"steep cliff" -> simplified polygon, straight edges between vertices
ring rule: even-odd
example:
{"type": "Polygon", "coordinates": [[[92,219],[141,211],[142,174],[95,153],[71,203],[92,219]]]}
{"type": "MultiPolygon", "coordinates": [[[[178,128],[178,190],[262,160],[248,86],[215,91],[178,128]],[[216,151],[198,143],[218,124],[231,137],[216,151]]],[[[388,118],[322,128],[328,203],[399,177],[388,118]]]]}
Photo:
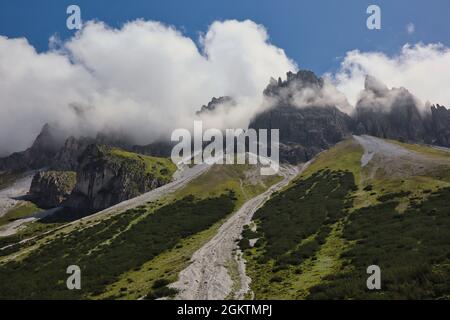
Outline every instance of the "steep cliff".
{"type": "Polygon", "coordinates": [[[228,96],[223,96],[218,98],[214,97],[212,99],[207,105],[203,105],[200,110],[196,112],[196,115],[200,115],[218,110],[220,108],[228,108],[232,107],[236,105],[236,102],[232,97],[228,96]]]}
{"type": "Polygon", "coordinates": [[[251,122],[249,127],[255,129],[279,129],[280,137],[280,160],[295,163],[307,161],[320,152],[351,135],[353,124],[351,117],[341,111],[335,106],[325,102],[321,105],[298,106],[296,99],[298,93],[304,90],[315,92],[320,96],[324,84],[323,80],[315,76],[311,71],[300,71],[296,74],[288,73],[286,81],[273,79],[263,93],[274,102],[272,108],[256,116],[251,122]]]}
{"type": "Polygon", "coordinates": [[[88,146],[80,157],[77,173],[77,180],[76,185],[70,197],[63,205],[67,207],[94,210],[100,210],[111,206],[120,202],[137,196],[165,184],[171,180],[172,175],[176,169],[175,165],[169,159],[146,156],[121,150],[103,145],[93,144],[88,146]]]}
{"type": "Polygon", "coordinates": [[[366,134],[378,137],[420,143],[433,144],[448,147],[450,146],[450,111],[441,105],[423,107],[414,95],[404,88],[395,88],[389,89],[379,81],[371,76],[367,76],[365,82],[365,88],[361,93],[354,112],[353,117],[356,123],[355,134],[366,134]]]}
{"type": "Polygon", "coordinates": [[[37,169],[48,166],[52,162],[55,155],[63,144],[65,137],[65,133],[55,126],[45,124],[37,137],[31,147],[24,151],[20,152],[16,152],[5,158],[0,158],[0,171],[19,171],[37,169]]]}
{"type": "Polygon", "coordinates": [[[84,137],[76,138],[71,135],[65,142],[61,149],[56,154],[54,159],[51,164],[52,168],[60,170],[71,170],[76,171],[79,164],[78,160],[83,153],[89,145],[95,143],[95,138],[84,137]]]}
{"type": "Polygon", "coordinates": [[[431,112],[426,120],[425,125],[430,133],[430,137],[427,143],[448,147],[450,147],[450,109],[446,109],[443,105],[442,107],[438,104],[435,106],[431,106],[431,112]]]}
{"type": "Polygon", "coordinates": [[[389,89],[376,79],[367,75],[365,82],[365,89],[360,93],[360,98],[355,107],[355,112],[353,116],[357,124],[356,134],[366,134],[384,138],[398,139],[408,141],[425,142],[427,139],[427,133],[424,124],[422,115],[419,110],[419,102],[409,91],[404,88],[397,88],[389,89]]]}
{"type": "Polygon", "coordinates": [[[36,203],[43,208],[50,208],[59,206],[64,201],[68,198],[76,184],[76,173],[72,171],[40,171],[34,175],[31,185],[29,193],[35,203],[36,203]]]}

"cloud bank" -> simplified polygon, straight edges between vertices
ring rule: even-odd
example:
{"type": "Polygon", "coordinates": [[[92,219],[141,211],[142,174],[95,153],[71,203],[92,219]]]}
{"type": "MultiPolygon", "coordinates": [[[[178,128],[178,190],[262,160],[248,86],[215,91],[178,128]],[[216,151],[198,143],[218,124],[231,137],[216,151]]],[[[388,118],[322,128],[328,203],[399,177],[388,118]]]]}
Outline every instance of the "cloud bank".
{"type": "Polygon", "coordinates": [[[436,103],[450,107],[450,92],[449,88],[450,78],[450,49],[441,44],[417,44],[415,45],[405,45],[397,56],[390,57],[380,52],[361,52],[357,50],[348,52],[343,61],[339,70],[335,75],[327,75],[337,87],[337,89],[345,94],[352,105],[355,105],[363,88],[366,75],[371,75],[378,79],[389,87],[403,87],[407,89],[422,101],[423,107],[428,100],[432,105],[436,103]]]}
{"type": "Polygon", "coordinates": [[[0,36],[0,149],[0,155],[22,150],[29,146],[45,122],[55,123],[74,134],[89,135],[108,130],[125,134],[136,144],[146,144],[163,137],[167,139],[174,128],[191,127],[196,111],[213,97],[228,95],[235,97],[239,107],[233,113],[214,119],[214,126],[221,128],[234,123],[236,127],[248,125],[249,118],[262,106],[262,92],[271,76],[281,76],[288,70],[295,70],[297,65],[285,55],[283,50],[271,45],[265,28],[251,21],[234,21],[214,22],[199,40],[200,46],[174,28],[157,22],[137,20],[126,24],[121,29],[113,29],[100,22],[89,22],[72,38],[62,43],[56,39],[51,39],[51,51],[39,53],[24,39],[11,39],[0,36]]]}
{"type": "MultiPolygon", "coordinates": [[[[11,39],[0,35],[0,157],[29,147],[45,123],[55,123],[75,135],[95,135],[98,131],[119,133],[137,144],[145,144],[161,139],[167,139],[174,128],[191,128],[197,110],[213,97],[232,96],[237,103],[231,108],[225,108],[204,117],[205,127],[227,128],[246,127],[252,116],[271,105],[261,95],[271,77],[284,77],[287,71],[297,71],[297,65],[285,55],[283,50],[272,45],[264,27],[248,20],[214,22],[199,39],[198,44],[173,27],[152,21],[135,20],[115,30],[100,22],[87,22],[81,31],[65,42],[50,38],[50,51],[39,53],[24,39],[11,39]]],[[[450,106],[450,49],[441,44],[404,45],[397,56],[389,56],[379,52],[362,52],[355,50],[347,53],[337,73],[324,75],[324,87],[318,94],[313,90],[298,92],[294,98],[299,106],[334,104],[349,113],[360,97],[366,75],[371,75],[390,87],[405,87],[420,99],[422,107],[427,101],[450,106]]]]}

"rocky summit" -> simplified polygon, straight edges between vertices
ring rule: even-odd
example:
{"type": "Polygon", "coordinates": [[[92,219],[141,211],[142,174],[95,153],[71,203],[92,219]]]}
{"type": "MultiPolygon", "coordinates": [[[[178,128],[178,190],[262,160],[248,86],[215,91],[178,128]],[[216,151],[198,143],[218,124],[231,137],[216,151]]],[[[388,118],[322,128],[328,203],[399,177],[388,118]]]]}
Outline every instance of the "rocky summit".
{"type": "Polygon", "coordinates": [[[450,111],[441,105],[420,107],[420,102],[406,88],[397,88],[389,89],[383,84],[373,77],[367,76],[365,83],[365,88],[361,93],[359,101],[357,103],[353,117],[356,124],[356,133],[372,135],[377,137],[401,140],[405,141],[440,145],[446,147],[450,147],[450,111]]]}
{"type": "Polygon", "coordinates": [[[352,134],[353,121],[351,117],[339,110],[336,106],[327,104],[298,107],[295,101],[295,96],[299,91],[307,89],[319,94],[324,84],[323,80],[310,71],[300,71],[296,74],[289,72],[286,81],[272,79],[270,83],[264,92],[265,96],[273,100],[273,105],[270,109],[256,116],[251,122],[249,127],[255,129],[280,129],[280,160],[292,163],[306,162],[321,151],[326,149],[352,134]]]}
{"type": "Polygon", "coordinates": [[[297,163],[307,161],[320,152],[354,134],[365,134],[383,138],[395,139],[403,141],[438,145],[450,148],[450,111],[441,105],[421,107],[417,98],[405,88],[396,88],[390,89],[378,80],[370,76],[366,77],[364,90],[360,93],[360,97],[353,112],[349,115],[341,111],[338,106],[325,99],[318,99],[323,93],[324,81],[311,72],[302,70],[296,74],[289,72],[285,81],[272,79],[263,94],[273,102],[271,108],[257,115],[250,123],[250,128],[259,129],[280,129],[280,157],[282,161],[297,163]],[[303,90],[308,93],[311,104],[304,106],[299,106],[296,98],[302,95],[303,90]]]}
{"type": "Polygon", "coordinates": [[[200,110],[195,113],[198,115],[200,115],[216,111],[221,108],[226,108],[237,105],[236,104],[236,102],[232,97],[228,96],[223,96],[218,98],[214,97],[211,100],[207,105],[203,105],[200,110]]]}
{"type": "Polygon", "coordinates": [[[47,166],[52,162],[53,158],[59,149],[63,145],[65,133],[57,127],[45,124],[33,143],[31,147],[24,151],[20,152],[16,152],[5,158],[0,158],[0,171],[20,171],[39,168],[47,166]]]}

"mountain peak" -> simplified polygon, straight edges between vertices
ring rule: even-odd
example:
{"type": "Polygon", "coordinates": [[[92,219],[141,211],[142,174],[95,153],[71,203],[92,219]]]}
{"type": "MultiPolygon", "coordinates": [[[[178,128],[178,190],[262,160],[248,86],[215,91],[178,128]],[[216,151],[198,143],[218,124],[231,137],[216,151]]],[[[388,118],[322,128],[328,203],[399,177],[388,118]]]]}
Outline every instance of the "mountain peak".
{"type": "Polygon", "coordinates": [[[307,70],[300,70],[296,73],[289,71],[286,75],[286,80],[283,81],[280,77],[278,81],[273,78],[272,77],[269,84],[264,91],[264,96],[279,96],[281,91],[286,88],[298,91],[306,88],[319,89],[323,87],[323,79],[316,76],[314,72],[307,70]]]}
{"type": "Polygon", "coordinates": [[[364,86],[365,90],[372,91],[375,95],[380,96],[385,95],[389,90],[387,86],[379,80],[376,78],[370,75],[366,75],[364,86]]]}
{"type": "Polygon", "coordinates": [[[200,110],[195,113],[199,115],[210,112],[216,111],[220,106],[227,105],[234,105],[237,103],[236,102],[232,97],[228,96],[222,96],[218,98],[214,97],[212,99],[207,105],[203,105],[200,110]]]}

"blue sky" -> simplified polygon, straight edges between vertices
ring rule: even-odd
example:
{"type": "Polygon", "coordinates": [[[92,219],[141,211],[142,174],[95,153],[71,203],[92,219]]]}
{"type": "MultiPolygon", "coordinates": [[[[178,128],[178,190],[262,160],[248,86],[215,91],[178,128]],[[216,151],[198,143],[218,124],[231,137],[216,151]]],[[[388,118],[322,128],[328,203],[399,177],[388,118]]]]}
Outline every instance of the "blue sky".
{"type": "Polygon", "coordinates": [[[205,32],[210,24],[216,20],[235,19],[239,20],[250,19],[265,26],[270,36],[270,41],[277,46],[284,49],[289,57],[296,61],[301,68],[311,69],[320,74],[329,71],[334,71],[339,65],[340,60],[347,51],[357,49],[364,51],[380,51],[393,55],[406,43],[431,43],[440,42],[450,47],[450,27],[448,21],[450,10],[450,1],[446,0],[414,1],[410,0],[374,0],[370,1],[360,0],[330,1],[318,0],[312,1],[290,0],[230,0],[222,1],[200,0],[193,1],[179,0],[134,0],[130,1],[120,0],[80,0],[76,1],[54,0],[26,1],[22,0],[0,0],[0,34],[9,37],[25,37],[39,51],[48,50],[48,40],[51,35],[58,34],[63,39],[74,34],[66,28],[66,7],[72,3],[81,6],[83,20],[101,20],[112,26],[119,27],[125,22],[139,18],[159,21],[175,26],[188,36],[197,41],[199,32],[205,32]],[[380,5],[382,12],[382,30],[373,31],[366,29],[366,9],[370,3],[380,5]],[[409,35],[405,26],[413,22],[416,31],[409,35]]]}

